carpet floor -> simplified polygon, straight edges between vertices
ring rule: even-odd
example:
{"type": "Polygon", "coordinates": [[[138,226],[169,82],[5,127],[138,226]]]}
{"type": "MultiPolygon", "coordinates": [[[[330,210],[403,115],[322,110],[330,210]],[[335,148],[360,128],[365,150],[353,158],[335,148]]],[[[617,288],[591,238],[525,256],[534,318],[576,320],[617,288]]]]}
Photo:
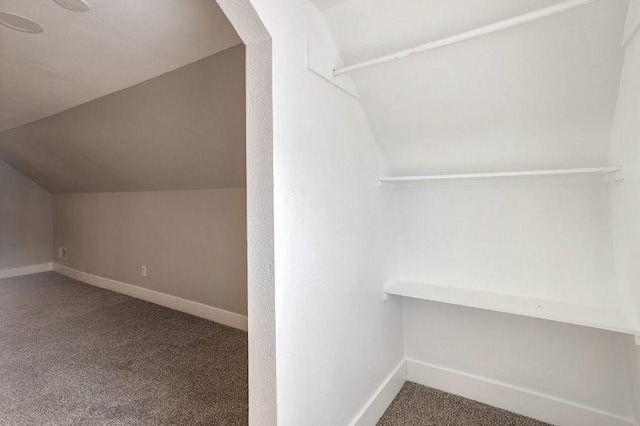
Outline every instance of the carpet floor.
{"type": "Polygon", "coordinates": [[[377,426],[551,426],[544,423],[497,408],[458,396],[447,393],[411,382],[406,382],[401,390],[380,420],[377,426]]]}
{"type": "Polygon", "coordinates": [[[248,424],[247,347],[247,333],[129,297],[83,284],[53,272],[0,280],[0,426],[45,425],[244,425],[248,424]]]}

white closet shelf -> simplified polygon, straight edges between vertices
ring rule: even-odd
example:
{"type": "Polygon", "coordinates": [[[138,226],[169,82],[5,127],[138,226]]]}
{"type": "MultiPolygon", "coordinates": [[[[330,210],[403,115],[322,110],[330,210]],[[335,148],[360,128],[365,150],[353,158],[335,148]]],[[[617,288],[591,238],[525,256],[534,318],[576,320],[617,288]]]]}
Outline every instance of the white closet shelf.
{"type": "Polygon", "coordinates": [[[547,177],[595,176],[602,176],[605,182],[610,182],[622,179],[622,168],[618,167],[596,167],[594,168],[560,169],[552,170],[539,170],[525,171],[505,172],[483,173],[459,174],[428,175],[418,176],[386,177],[379,177],[377,182],[381,185],[397,185],[422,182],[435,181],[474,180],[481,179],[504,178],[524,178],[547,177]]]}
{"type": "Polygon", "coordinates": [[[600,307],[576,305],[558,301],[538,299],[466,288],[407,281],[398,281],[388,286],[385,290],[385,295],[391,295],[431,301],[524,316],[566,323],[638,336],[640,335],[640,326],[632,319],[624,314],[622,310],[606,309],[600,307]]]}

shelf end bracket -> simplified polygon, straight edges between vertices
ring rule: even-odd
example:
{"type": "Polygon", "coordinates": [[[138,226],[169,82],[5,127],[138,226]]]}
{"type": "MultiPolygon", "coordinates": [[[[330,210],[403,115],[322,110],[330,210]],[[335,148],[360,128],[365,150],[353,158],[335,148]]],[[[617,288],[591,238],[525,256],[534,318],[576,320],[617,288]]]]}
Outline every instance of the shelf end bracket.
{"type": "Polygon", "coordinates": [[[621,169],[614,172],[605,175],[605,183],[610,183],[623,181],[624,177],[623,170],[621,169]]]}

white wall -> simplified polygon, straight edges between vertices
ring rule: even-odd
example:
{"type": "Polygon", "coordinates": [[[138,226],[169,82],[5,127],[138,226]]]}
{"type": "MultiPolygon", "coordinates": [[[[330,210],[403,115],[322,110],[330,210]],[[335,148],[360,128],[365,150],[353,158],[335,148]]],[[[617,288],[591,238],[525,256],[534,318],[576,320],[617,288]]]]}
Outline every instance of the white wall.
{"type": "Polygon", "coordinates": [[[635,415],[636,420],[640,418],[640,346],[629,340],[628,351],[630,361],[633,402],[634,403],[635,415]]]}
{"type": "Polygon", "coordinates": [[[307,0],[254,0],[253,4],[273,39],[274,152],[275,204],[278,425],[347,425],[402,358],[401,316],[397,305],[382,301],[385,266],[380,194],[375,186],[375,179],[383,165],[366,119],[358,102],[305,70],[305,46],[307,37],[313,37],[317,43],[333,48],[331,38],[318,11],[307,0]]]}
{"type": "MultiPolygon", "coordinates": [[[[620,4],[603,4],[595,8],[582,10],[455,47],[408,63],[393,65],[381,70],[365,71],[355,81],[369,108],[369,118],[382,123],[377,130],[386,156],[397,173],[423,173],[516,170],[606,165],[621,55],[618,51],[622,37],[620,4]],[[370,94],[373,78],[390,93],[387,83],[405,68],[425,70],[426,74],[410,101],[405,82],[394,83],[399,111],[419,102],[414,114],[401,119],[396,115],[380,116],[383,94],[370,94]],[[586,29],[584,22],[608,28],[606,38],[584,40],[590,47],[577,53],[569,48],[586,29]],[[605,68],[568,85],[572,70],[581,69],[578,62],[594,60],[605,68]],[[596,81],[599,100],[581,98],[570,93],[587,80],[596,81]],[[558,128],[549,124],[560,116],[563,124],[558,128]],[[543,41],[554,33],[559,43],[543,41]],[[605,41],[613,48],[605,53],[601,50],[605,41]],[[527,62],[518,55],[526,53],[534,62],[527,62]],[[553,101],[559,92],[567,102],[553,101]],[[515,45],[524,46],[520,53],[511,50],[515,45]],[[557,62],[561,50],[568,60],[557,62]],[[590,140],[577,136],[587,130],[590,140]],[[504,107],[510,112],[492,116],[504,107]],[[608,25],[597,20],[612,17],[608,25]],[[438,105],[446,110],[431,114],[438,105]],[[546,104],[549,115],[540,115],[546,104]],[[415,114],[429,116],[426,122],[415,114]],[[574,109],[570,102],[583,103],[574,109]]],[[[392,225],[401,239],[398,279],[466,287],[618,310],[626,296],[616,279],[609,201],[609,185],[570,181],[562,183],[527,180],[518,182],[494,181],[485,184],[457,183],[392,191],[398,215],[392,225]]],[[[625,418],[633,417],[627,356],[628,336],[509,315],[421,301],[404,302],[405,346],[409,358],[558,398],[625,418]]],[[[341,6],[328,12],[334,20],[341,6]]]]}
{"type": "MultiPolygon", "coordinates": [[[[626,30],[627,38],[626,51],[613,130],[610,157],[610,162],[624,165],[625,181],[611,187],[611,209],[618,279],[632,296],[628,299],[640,317],[640,267],[637,254],[640,253],[640,35],[638,31],[640,20],[640,1],[634,0],[630,4],[626,30]]],[[[635,381],[635,398],[637,416],[640,420],[640,346],[630,346],[630,353],[635,381]]]]}
{"type": "MultiPolygon", "coordinates": [[[[640,124],[639,118],[640,110],[640,43],[640,37],[637,33],[634,38],[629,41],[626,52],[619,93],[610,154],[610,163],[624,165],[625,181],[612,186],[611,193],[612,217],[619,280],[630,289],[635,296],[635,300],[640,300],[640,266],[636,260],[640,247],[640,124]]],[[[636,309],[640,315],[640,303],[636,303],[636,309]]],[[[640,8],[637,14],[640,16],[640,8]]]]}
{"type": "MultiPolygon", "coordinates": [[[[483,185],[438,185],[428,188],[393,190],[398,214],[395,225],[401,239],[399,279],[472,288],[597,307],[618,309],[623,303],[623,294],[616,281],[606,184],[497,184],[483,185]]],[[[408,358],[515,386],[553,398],[559,398],[626,418],[632,417],[627,346],[630,337],[581,327],[443,304],[409,300],[404,303],[404,326],[406,354],[408,358]]],[[[460,392],[464,389],[453,388],[448,391],[460,392]]],[[[516,409],[507,403],[503,408],[516,409]]]]}
{"type": "MultiPolygon", "coordinates": [[[[597,2],[554,16],[391,63],[351,73],[379,145],[393,174],[416,174],[481,172],[600,166],[606,163],[623,53],[622,40],[627,0],[597,2]]],[[[388,54],[543,8],[561,2],[557,0],[399,0],[391,7],[382,0],[348,0],[326,10],[325,16],[344,59],[350,64],[388,54]]]]}
{"type": "Polygon", "coordinates": [[[605,184],[512,184],[494,182],[482,185],[473,184],[433,185],[429,188],[395,190],[397,218],[401,228],[398,236],[402,241],[399,279],[413,281],[480,289],[541,299],[548,299],[570,303],[613,308],[622,304],[615,278],[608,201],[608,190],[605,184]]]}
{"type": "MultiPolygon", "coordinates": [[[[622,40],[627,2],[598,2],[564,14],[390,64],[352,74],[365,111],[391,172],[397,175],[504,171],[601,166],[609,164],[609,147],[623,56],[622,40]]],[[[627,296],[616,279],[607,184],[578,183],[556,184],[527,181],[511,183],[436,185],[427,189],[389,190],[397,213],[385,223],[400,241],[398,279],[462,286],[601,307],[618,307],[627,296]]],[[[498,381],[629,419],[633,411],[626,336],[555,323],[419,301],[405,303],[405,344],[407,355],[419,361],[498,381]]],[[[548,6],[559,1],[401,1],[391,8],[379,0],[349,0],[323,12],[342,55],[350,64],[548,6]]],[[[625,211],[637,216],[637,206],[625,211]]]]}
{"type": "Polygon", "coordinates": [[[636,0],[630,0],[629,7],[627,15],[627,19],[625,27],[625,44],[628,44],[632,38],[636,36],[638,31],[640,31],[640,2],[636,0]]]}
{"type": "MultiPolygon", "coordinates": [[[[632,339],[626,335],[542,320],[457,306],[408,299],[404,302],[405,344],[407,358],[495,381],[571,402],[626,418],[634,417],[630,391],[629,362],[627,356],[627,345],[632,339]]],[[[463,393],[466,389],[453,389],[463,393]]],[[[509,408],[507,400],[501,402],[509,408]]]]}
{"type": "MultiPolygon", "coordinates": [[[[386,260],[373,247],[384,241],[375,212],[385,211],[384,194],[370,187],[369,183],[382,168],[374,156],[373,139],[358,104],[342,92],[304,71],[304,43],[308,35],[329,47],[333,46],[317,12],[304,0],[252,0],[253,5],[273,38],[274,151],[276,243],[276,275],[278,424],[347,424],[402,355],[397,302],[382,303],[378,298],[384,281],[395,277],[391,268],[381,267],[386,260]]],[[[463,326],[453,327],[455,335],[440,336],[443,345],[452,338],[457,347],[445,346],[457,361],[474,349],[492,354],[484,359],[489,364],[477,366],[477,373],[489,375],[499,370],[505,359],[511,360],[511,371],[521,382],[536,387],[535,377],[547,377],[551,362],[518,364],[521,355],[535,343],[542,345],[533,355],[563,354],[560,362],[549,371],[570,384],[560,390],[568,399],[590,403],[598,398],[599,390],[592,387],[597,382],[621,398],[617,402],[608,396],[598,405],[625,415],[630,411],[628,378],[615,381],[626,370],[620,354],[625,343],[617,335],[537,320],[528,320],[512,330],[502,314],[470,310],[468,321],[483,326],[495,324],[499,339],[482,340],[460,321],[450,319],[465,309],[441,305],[434,319],[424,305],[419,303],[416,314],[430,320],[434,327],[452,321],[463,326]],[[606,362],[607,377],[598,376],[583,390],[570,385],[576,378],[570,361],[573,357],[585,357],[579,364],[586,369],[600,367],[606,362]],[[504,352],[504,357],[493,356],[491,343],[497,340],[504,352]],[[509,344],[520,341],[518,351],[511,356],[509,344]],[[474,341],[479,347],[468,349],[467,341],[474,341]],[[559,330],[566,341],[552,337],[559,330]],[[528,341],[531,332],[535,337],[528,341]]],[[[585,162],[601,163],[606,157],[605,143],[598,139],[597,147],[579,158],[585,162]]],[[[441,341],[430,340],[418,329],[414,344],[437,346],[441,341]]],[[[410,352],[428,362],[436,354],[416,348],[410,352]]],[[[595,122],[599,138],[609,125],[595,122]]],[[[267,318],[258,325],[271,332],[267,318]]],[[[269,377],[259,377],[261,385],[268,382],[269,377]]],[[[542,380],[540,390],[549,385],[542,380]]],[[[541,160],[553,159],[552,153],[541,160]]]]}
{"type": "Polygon", "coordinates": [[[51,262],[52,230],[52,195],[1,160],[0,162],[0,275],[2,275],[2,270],[6,270],[51,262]]]}
{"type": "Polygon", "coordinates": [[[247,138],[246,142],[247,156],[247,229],[249,340],[249,424],[254,425],[271,425],[277,423],[275,304],[273,152],[272,45],[270,35],[250,0],[218,0],[219,4],[246,46],[246,108],[247,138]]]}

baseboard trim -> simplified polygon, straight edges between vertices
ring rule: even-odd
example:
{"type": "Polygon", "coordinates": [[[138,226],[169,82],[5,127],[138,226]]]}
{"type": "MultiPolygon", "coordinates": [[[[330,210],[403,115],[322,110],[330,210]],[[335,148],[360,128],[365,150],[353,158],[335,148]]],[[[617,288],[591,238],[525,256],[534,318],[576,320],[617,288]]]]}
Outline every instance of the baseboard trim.
{"type": "Polygon", "coordinates": [[[406,380],[406,363],[404,358],[400,363],[384,381],[367,402],[349,426],[375,426],[404,384],[406,380]]]}
{"type": "Polygon", "coordinates": [[[215,322],[238,329],[248,331],[248,317],[211,306],[129,284],[80,271],[60,264],[54,263],[53,270],[61,274],[87,284],[109,290],[186,313],[215,322]]]}
{"type": "Polygon", "coordinates": [[[559,426],[636,426],[635,420],[559,398],[482,377],[443,367],[414,360],[407,360],[407,380],[484,403],[559,426]]]}
{"type": "Polygon", "coordinates": [[[13,268],[0,270],[0,279],[15,277],[50,271],[54,268],[52,263],[45,263],[43,264],[39,264],[13,268]]]}

